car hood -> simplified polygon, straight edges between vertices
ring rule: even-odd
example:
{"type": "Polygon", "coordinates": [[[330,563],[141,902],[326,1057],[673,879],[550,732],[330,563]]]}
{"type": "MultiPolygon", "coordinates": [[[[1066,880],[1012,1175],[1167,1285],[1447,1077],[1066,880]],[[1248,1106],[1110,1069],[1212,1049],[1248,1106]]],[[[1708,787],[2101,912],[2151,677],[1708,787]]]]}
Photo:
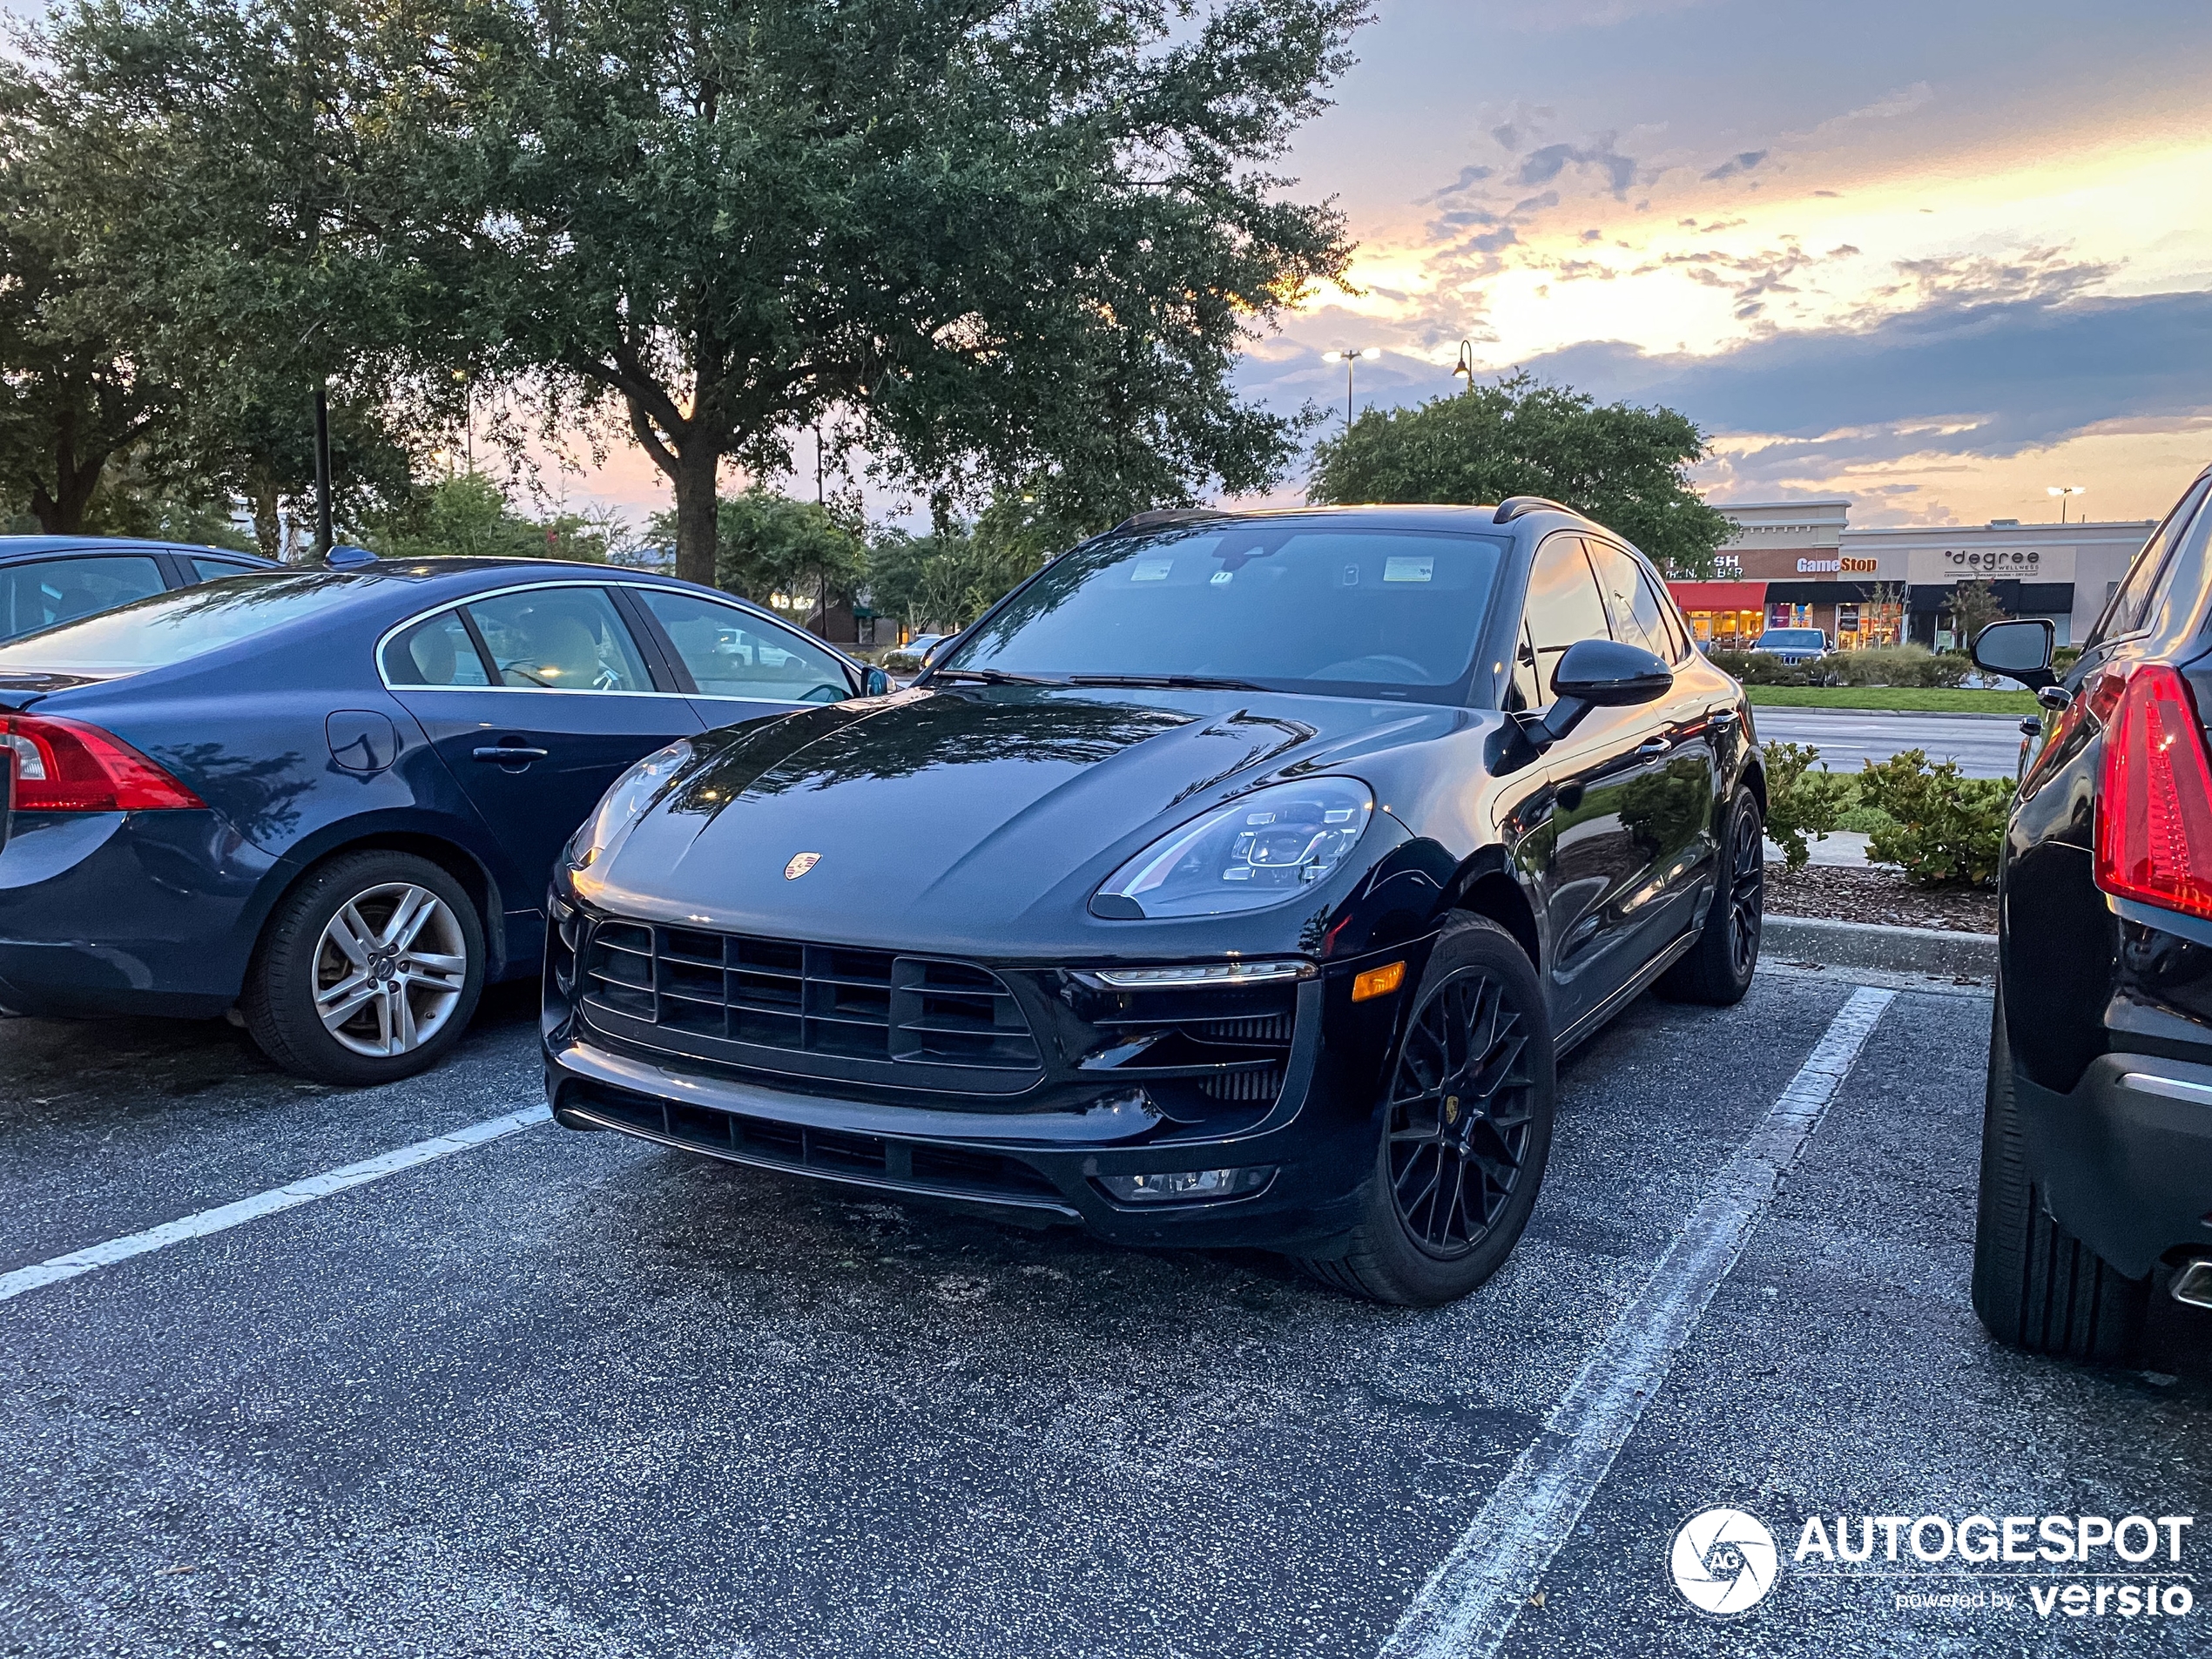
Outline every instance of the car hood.
{"type": "Polygon", "coordinates": [[[889,936],[1002,954],[1009,937],[1035,937],[1040,913],[1062,934],[1101,880],[1155,834],[1283,770],[1358,772],[1361,759],[1464,730],[1487,717],[1462,709],[1258,693],[997,687],[947,691],[919,689],[725,729],[697,741],[698,754],[610,854],[576,878],[579,896],[621,914],[737,931],[856,944],[889,936]],[[818,855],[802,872],[792,862],[806,853],[818,855]]]}

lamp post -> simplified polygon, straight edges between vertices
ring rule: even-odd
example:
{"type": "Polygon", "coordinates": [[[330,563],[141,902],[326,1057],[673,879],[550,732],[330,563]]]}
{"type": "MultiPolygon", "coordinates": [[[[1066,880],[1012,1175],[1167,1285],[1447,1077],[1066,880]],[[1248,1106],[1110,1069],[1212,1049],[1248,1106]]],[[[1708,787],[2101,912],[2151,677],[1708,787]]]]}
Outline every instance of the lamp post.
{"type": "Polygon", "coordinates": [[[2047,496],[2058,498],[2061,514],[2061,524],[2067,523],[2067,497],[2086,494],[2086,486],[2054,486],[2047,488],[2047,496]]]}
{"type": "Polygon", "coordinates": [[[1324,361],[1329,362],[1344,361],[1347,370],[1346,426],[1349,432],[1353,418],[1353,378],[1357,360],[1379,360],[1383,354],[1382,349],[1378,347],[1330,351],[1324,354],[1324,361]]]}
{"type": "Polygon", "coordinates": [[[1465,390],[1471,393],[1474,388],[1476,371],[1472,340],[1464,340],[1460,343],[1458,359],[1453,372],[1454,377],[1464,376],[1467,383],[1465,390]]]}

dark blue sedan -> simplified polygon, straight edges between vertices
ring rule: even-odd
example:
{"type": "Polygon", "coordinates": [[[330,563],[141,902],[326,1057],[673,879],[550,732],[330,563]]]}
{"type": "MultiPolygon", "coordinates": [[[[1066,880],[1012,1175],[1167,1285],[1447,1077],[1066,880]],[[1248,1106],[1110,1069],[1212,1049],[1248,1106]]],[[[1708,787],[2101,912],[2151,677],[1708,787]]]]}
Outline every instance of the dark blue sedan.
{"type": "Polygon", "coordinates": [[[450,559],[243,575],[151,596],[0,646],[0,1011],[53,1016],[237,1015],[273,1061],[301,1075],[347,1084],[382,1082],[427,1068],[459,1038],[487,981],[536,974],[543,954],[544,894],[556,854],[618,772],[655,749],[712,727],[879,691],[883,678],[757,607],[708,590],[647,575],[550,562],[450,559]]]}
{"type": "Polygon", "coordinates": [[[0,642],[114,608],[137,599],[244,572],[280,567],[261,556],[191,544],[99,536],[36,535],[0,536],[0,642]]]}

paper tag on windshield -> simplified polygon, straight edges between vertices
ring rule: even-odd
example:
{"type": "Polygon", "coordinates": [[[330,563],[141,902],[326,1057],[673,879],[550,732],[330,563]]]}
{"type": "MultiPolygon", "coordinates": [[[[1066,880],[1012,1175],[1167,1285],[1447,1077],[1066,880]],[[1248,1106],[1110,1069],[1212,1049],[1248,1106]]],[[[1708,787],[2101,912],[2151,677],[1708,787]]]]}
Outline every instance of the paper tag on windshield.
{"type": "Polygon", "coordinates": [[[1415,583],[1429,583],[1432,579],[1434,556],[1393,556],[1386,560],[1384,579],[1386,583],[1411,582],[1415,583]]]}
{"type": "Polygon", "coordinates": [[[1171,571],[1173,562],[1171,558],[1148,558],[1138,560],[1134,566],[1130,579],[1137,582],[1161,581],[1168,578],[1171,571]]]}

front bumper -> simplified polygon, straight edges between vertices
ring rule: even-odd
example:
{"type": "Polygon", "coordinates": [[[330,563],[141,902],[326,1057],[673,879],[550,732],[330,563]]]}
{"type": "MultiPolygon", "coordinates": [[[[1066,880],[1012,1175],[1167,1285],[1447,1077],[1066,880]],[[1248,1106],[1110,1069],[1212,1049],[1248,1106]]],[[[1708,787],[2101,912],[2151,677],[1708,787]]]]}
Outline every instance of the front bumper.
{"type": "Polygon", "coordinates": [[[815,1080],[792,1087],[774,1077],[636,1047],[577,1016],[562,991],[570,976],[556,954],[547,975],[546,1091],[556,1121],[574,1129],[609,1129],[729,1161],[987,1212],[1021,1225],[1083,1224],[1103,1238],[1134,1246],[1263,1247],[1325,1257],[1345,1238],[1373,1158],[1385,1063],[1394,1049],[1401,1001],[1418,982],[1430,940],[1386,953],[1410,960],[1402,990],[1354,1004],[1350,988],[1367,958],[1330,965],[1298,986],[1287,1063],[1273,1099],[1194,1122],[1143,1083],[1055,1063],[1049,1084],[1018,1098],[948,1092],[928,1100],[815,1080]],[[1101,1184],[1100,1177],[1258,1167],[1274,1170],[1264,1187],[1234,1197],[1146,1204],[1119,1201],[1101,1184]]]}
{"type": "Polygon", "coordinates": [[[203,810],[97,813],[17,813],[0,855],[0,1013],[60,1017],[123,1015],[218,1016],[236,1001],[253,943],[250,907],[257,882],[273,863],[212,812],[203,810]]]}
{"type": "Polygon", "coordinates": [[[2140,1278],[2168,1253],[2212,1251],[2212,1065],[2124,1051],[2101,1055],[2090,1064],[2073,1089],[2061,1094],[2016,1076],[2015,1090],[2027,1162],[2053,1217],[2123,1276],[2140,1278]]]}

